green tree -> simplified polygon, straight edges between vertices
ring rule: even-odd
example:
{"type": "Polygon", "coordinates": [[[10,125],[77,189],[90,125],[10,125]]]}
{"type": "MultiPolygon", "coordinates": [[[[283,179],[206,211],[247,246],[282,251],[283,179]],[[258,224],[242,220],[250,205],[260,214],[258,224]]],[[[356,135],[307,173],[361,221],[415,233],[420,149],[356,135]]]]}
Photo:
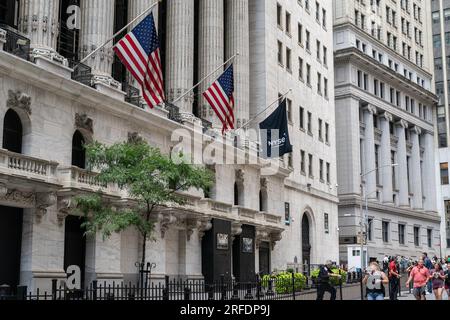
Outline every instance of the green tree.
{"type": "Polygon", "coordinates": [[[101,189],[97,194],[83,195],[76,198],[77,208],[86,218],[84,225],[87,234],[95,234],[100,231],[104,239],[109,238],[111,234],[120,232],[132,226],[136,228],[144,240],[142,246],[142,265],[145,261],[146,241],[150,239],[154,228],[152,221],[152,214],[156,208],[173,204],[183,205],[184,200],[176,191],[185,191],[191,188],[207,190],[213,183],[213,176],[210,171],[202,167],[186,163],[181,153],[174,159],[161,153],[159,149],[149,146],[143,139],[115,144],[110,146],[95,142],[85,146],[89,169],[99,172],[97,178],[103,187],[113,184],[128,192],[132,205],[125,208],[115,205],[103,197],[101,189]]]}

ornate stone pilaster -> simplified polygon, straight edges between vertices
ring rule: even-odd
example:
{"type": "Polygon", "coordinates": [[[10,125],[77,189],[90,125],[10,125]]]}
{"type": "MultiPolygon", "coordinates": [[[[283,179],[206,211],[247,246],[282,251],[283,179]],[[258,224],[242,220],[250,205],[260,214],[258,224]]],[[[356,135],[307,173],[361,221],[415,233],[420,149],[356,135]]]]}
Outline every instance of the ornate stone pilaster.
{"type": "Polygon", "coordinates": [[[29,37],[32,50],[32,57],[43,57],[61,64],[67,67],[68,63],[67,60],[56,52],[58,35],[59,35],[59,0],[21,0],[20,13],[19,30],[29,37]]]}
{"type": "Polygon", "coordinates": [[[8,108],[14,108],[24,110],[30,117],[32,113],[31,106],[31,97],[28,95],[24,93],[19,90],[15,91],[11,90],[8,90],[8,98],[7,103],[6,103],[8,108]]]}
{"type": "Polygon", "coordinates": [[[428,212],[437,212],[436,192],[435,173],[435,143],[433,133],[426,131],[423,134],[423,145],[425,149],[423,159],[423,194],[425,197],[424,209],[428,212]]]}
{"type": "MultiPolygon", "coordinates": [[[[207,75],[215,70],[220,65],[224,62],[224,0],[199,0],[199,65],[199,79],[203,79],[207,75]]],[[[214,128],[222,128],[222,124],[211,107],[204,98],[200,95],[200,105],[202,118],[212,123],[214,128]]],[[[214,76],[202,83],[199,87],[199,93],[205,92],[214,80],[214,76]]]]}
{"type": "Polygon", "coordinates": [[[377,172],[373,170],[376,169],[375,152],[375,145],[374,122],[374,114],[376,114],[376,108],[369,105],[363,109],[364,113],[365,132],[364,147],[365,173],[363,172],[364,176],[363,179],[365,180],[366,188],[365,187],[366,194],[370,194],[369,199],[376,199],[376,195],[375,190],[377,190],[376,177],[377,172]],[[371,172],[368,174],[366,173],[371,172]]]}
{"type": "MultiPolygon", "coordinates": [[[[82,24],[80,40],[81,58],[85,57],[107,41],[114,34],[114,1],[106,0],[85,0],[81,2],[82,24]]],[[[121,85],[116,81],[111,76],[114,53],[112,49],[113,43],[112,41],[88,59],[85,63],[92,68],[93,80],[94,84],[101,83],[120,90],[121,85]]]]}
{"type": "MultiPolygon", "coordinates": [[[[194,0],[167,0],[166,49],[166,88],[168,101],[172,101],[193,87],[194,47],[194,10],[195,12],[194,0]]],[[[176,104],[182,112],[192,113],[193,94],[192,92],[176,104]]]]}
{"type": "Polygon", "coordinates": [[[398,171],[399,197],[399,206],[409,207],[409,189],[407,175],[408,177],[407,157],[406,140],[405,131],[408,127],[408,122],[401,120],[396,123],[396,131],[398,138],[398,162],[398,171]]]}
{"type": "Polygon", "coordinates": [[[250,72],[249,53],[249,0],[226,0],[226,38],[226,60],[238,52],[239,54],[234,63],[234,70],[235,92],[234,96],[235,102],[235,108],[236,126],[239,127],[245,123],[250,118],[249,103],[249,76],[250,72]]]}
{"type": "Polygon", "coordinates": [[[2,51],[4,47],[4,45],[6,42],[7,31],[3,29],[0,29],[0,51],[2,51]]]}
{"type": "Polygon", "coordinates": [[[383,193],[383,203],[388,204],[393,204],[393,189],[392,172],[393,170],[391,156],[391,149],[392,151],[391,143],[390,124],[393,120],[393,116],[385,111],[381,118],[381,129],[382,133],[381,142],[381,166],[383,167],[380,173],[382,177],[383,193]]]}
{"type": "Polygon", "coordinates": [[[420,140],[421,130],[418,126],[414,126],[410,132],[412,144],[411,165],[412,165],[411,176],[411,180],[412,191],[414,195],[413,200],[413,209],[423,209],[423,204],[422,181],[421,158],[420,140]]]}

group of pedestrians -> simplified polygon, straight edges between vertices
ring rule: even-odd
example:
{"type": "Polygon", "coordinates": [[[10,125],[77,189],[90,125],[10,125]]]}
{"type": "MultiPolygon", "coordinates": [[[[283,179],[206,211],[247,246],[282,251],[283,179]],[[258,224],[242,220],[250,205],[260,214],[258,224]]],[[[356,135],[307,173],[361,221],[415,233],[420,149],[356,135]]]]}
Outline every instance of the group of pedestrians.
{"type": "Polygon", "coordinates": [[[426,295],[434,293],[435,300],[442,300],[443,294],[446,290],[450,300],[450,257],[443,259],[433,258],[431,260],[425,252],[418,261],[408,263],[408,266],[401,266],[399,259],[396,257],[386,257],[383,260],[383,268],[381,268],[377,262],[371,262],[362,281],[366,285],[367,300],[384,300],[386,287],[389,286],[389,300],[397,300],[398,295],[401,285],[401,271],[408,272],[408,278],[406,282],[407,288],[412,285],[414,297],[418,300],[426,300],[426,295]]]}

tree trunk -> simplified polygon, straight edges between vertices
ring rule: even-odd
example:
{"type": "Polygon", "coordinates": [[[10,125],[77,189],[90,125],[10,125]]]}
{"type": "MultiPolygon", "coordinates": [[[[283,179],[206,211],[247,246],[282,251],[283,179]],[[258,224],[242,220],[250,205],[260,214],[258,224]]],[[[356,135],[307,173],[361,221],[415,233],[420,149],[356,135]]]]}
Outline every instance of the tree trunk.
{"type": "MultiPolygon", "coordinates": [[[[146,251],[146,242],[148,233],[144,231],[143,235],[142,254],[142,258],[141,262],[142,264],[142,268],[146,267],[145,266],[145,262],[146,254],[145,249],[146,251]]],[[[153,206],[150,207],[150,205],[147,201],[147,206],[146,221],[148,224],[150,217],[150,215],[153,209],[153,206]]]]}

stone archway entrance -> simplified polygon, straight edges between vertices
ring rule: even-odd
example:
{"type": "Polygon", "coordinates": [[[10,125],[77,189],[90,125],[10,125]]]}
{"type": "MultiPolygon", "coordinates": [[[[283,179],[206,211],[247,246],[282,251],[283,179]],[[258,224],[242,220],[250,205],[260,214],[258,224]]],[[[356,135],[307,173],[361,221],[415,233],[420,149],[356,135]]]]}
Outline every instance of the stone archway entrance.
{"type": "Polygon", "coordinates": [[[312,246],[311,245],[310,226],[310,222],[307,214],[305,213],[303,214],[302,223],[302,230],[301,228],[302,236],[302,264],[309,266],[311,262],[311,250],[312,246]]]}

